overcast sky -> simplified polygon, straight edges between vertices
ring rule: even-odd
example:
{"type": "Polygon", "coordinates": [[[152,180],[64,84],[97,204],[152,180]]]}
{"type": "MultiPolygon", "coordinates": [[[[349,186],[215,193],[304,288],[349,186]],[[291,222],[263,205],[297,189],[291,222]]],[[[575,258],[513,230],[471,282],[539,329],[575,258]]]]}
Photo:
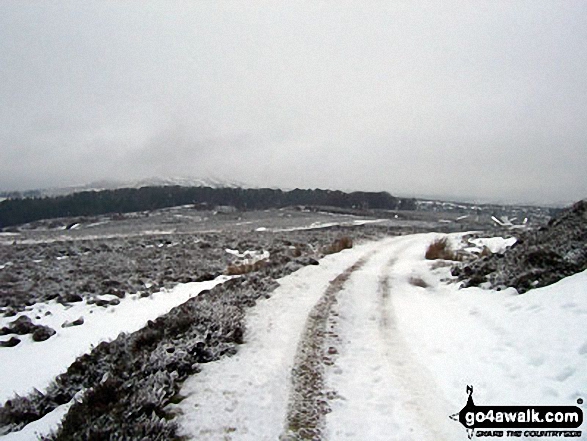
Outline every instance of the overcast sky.
{"type": "Polygon", "coordinates": [[[386,191],[401,196],[423,195],[471,200],[540,203],[562,203],[587,197],[587,1],[554,0],[354,2],[152,1],[0,1],[0,190],[81,184],[100,179],[132,179],[155,176],[217,177],[257,186],[386,191]]]}

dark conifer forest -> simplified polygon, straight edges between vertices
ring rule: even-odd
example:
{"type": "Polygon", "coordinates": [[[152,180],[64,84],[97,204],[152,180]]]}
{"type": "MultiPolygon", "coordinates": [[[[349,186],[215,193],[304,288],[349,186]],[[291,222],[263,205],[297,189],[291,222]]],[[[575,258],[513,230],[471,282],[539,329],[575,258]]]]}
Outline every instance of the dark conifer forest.
{"type": "Polygon", "coordinates": [[[167,186],[161,187],[126,188],[111,190],[81,192],[63,196],[51,197],[10,198],[0,202],[0,228],[22,224],[38,220],[74,216],[87,216],[114,213],[124,213],[157,209],[174,206],[191,204],[213,208],[219,206],[231,206],[241,210],[249,210],[275,208],[290,206],[324,206],[361,209],[415,209],[415,200],[395,197],[386,192],[358,192],[346,193],[341,191],[297,189],[289,191],[265,188],[259,189],[167,186]]]}

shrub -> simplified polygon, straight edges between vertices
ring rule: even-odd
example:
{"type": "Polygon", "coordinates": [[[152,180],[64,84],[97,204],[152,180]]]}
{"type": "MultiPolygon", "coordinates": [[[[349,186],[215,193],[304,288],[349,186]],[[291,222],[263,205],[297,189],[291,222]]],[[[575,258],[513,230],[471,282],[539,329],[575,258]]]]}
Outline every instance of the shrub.
{"type": "Polygon", "coordinates": [[[132,338],[131,343],[131,349],[134,353],[138,353],[146,348],[150,348],[160,341],[164,336],[163,330],[150,327],[145,327],[135,333],[132,338]]]}

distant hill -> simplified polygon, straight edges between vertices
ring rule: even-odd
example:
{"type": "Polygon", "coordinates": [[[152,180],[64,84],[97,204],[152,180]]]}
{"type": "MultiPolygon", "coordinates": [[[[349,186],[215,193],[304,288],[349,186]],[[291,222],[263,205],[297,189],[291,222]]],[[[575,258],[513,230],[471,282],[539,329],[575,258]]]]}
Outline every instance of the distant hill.
{"type": "Polygon", "coordinates": [[[33,198],[62,196],[87,191],[94,191],[111,190],[125,188],[159,187],[166,186],[195,187],[226,188],[246,188],[251,187],[241,182],[230,181],[214,178],[178,177],[165,178],[159,177],[144,178],[146,179],[124,181],[108,180],[95,181],[88,184],[74,186],[45,188],[21,191],[10,191],[0,192],[0,200],[4,198],[33,198]]]}

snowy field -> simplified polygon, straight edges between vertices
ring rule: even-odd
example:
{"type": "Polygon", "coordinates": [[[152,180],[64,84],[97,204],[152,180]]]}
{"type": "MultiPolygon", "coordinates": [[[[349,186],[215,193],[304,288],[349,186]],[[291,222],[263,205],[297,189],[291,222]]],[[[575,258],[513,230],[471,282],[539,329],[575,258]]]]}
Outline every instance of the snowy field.
{"type": "MultiPolygon", "coordinates": [[[[292,394],[292,372],[299,368],[300,348],[307,337],[308,316],[340,274],[349,274],[335,293],[336,298],[329,311],[322,367],[323,395],[330,412],[315,411],[322,440],[465,440],[467,434],[462,426],[448,418],[465,406],[467,385],[474,385],[476,405],[575,405],[578,399],[587,397],[587,272],[577,274],[552,285],[519,295],[512,289],[496,291],[473,288],[461,289],[451,276],[449,262],[425,260],[427,246],[442,234],[430,233],[409,235],[368,242],[323,258],[318,266],[307,266],[277,281],[280,285],[272,296],[248,310],[245,341],[235,356],[202,365],[202,371],[185,381],[181,394],[187,397],[173,408],[179,414],[180,434],[195,440],[264,440],[289,439],[288,415],[305,397],[292,394]]],[[[82,302],[66,308],[59,304],[38,304],[26,313],[59,332],[45,342],[35,343],[25,340],[15,348],[0,348],[0,399],[35,388],[42,389],[78,356],[103,339],[113,338],[120,332],[132,332],[172,307],[224,280],[220,278],[210,282],[182,284],[146,298],[127,296],[115,307],[91,307],[82,302]],[[62,328],[62,323],[84,317],[84,325],[62,328]]],[[[65,405],[20,431],[4,436],[0,440],[26,440],[55,428],[69,405],[65,405]]],[[[513,243],[513,239],[489,238],[466,244],[461,241],[462,233],[449,234],[450,242],[463,248],[488,246],[492,251],[500,251],[513,243]]],[[[250,258],[254,256],[228,248],[225,253],[250,258]]],[[[1,327],[10,319],[1,318],[1,327]]]]}

